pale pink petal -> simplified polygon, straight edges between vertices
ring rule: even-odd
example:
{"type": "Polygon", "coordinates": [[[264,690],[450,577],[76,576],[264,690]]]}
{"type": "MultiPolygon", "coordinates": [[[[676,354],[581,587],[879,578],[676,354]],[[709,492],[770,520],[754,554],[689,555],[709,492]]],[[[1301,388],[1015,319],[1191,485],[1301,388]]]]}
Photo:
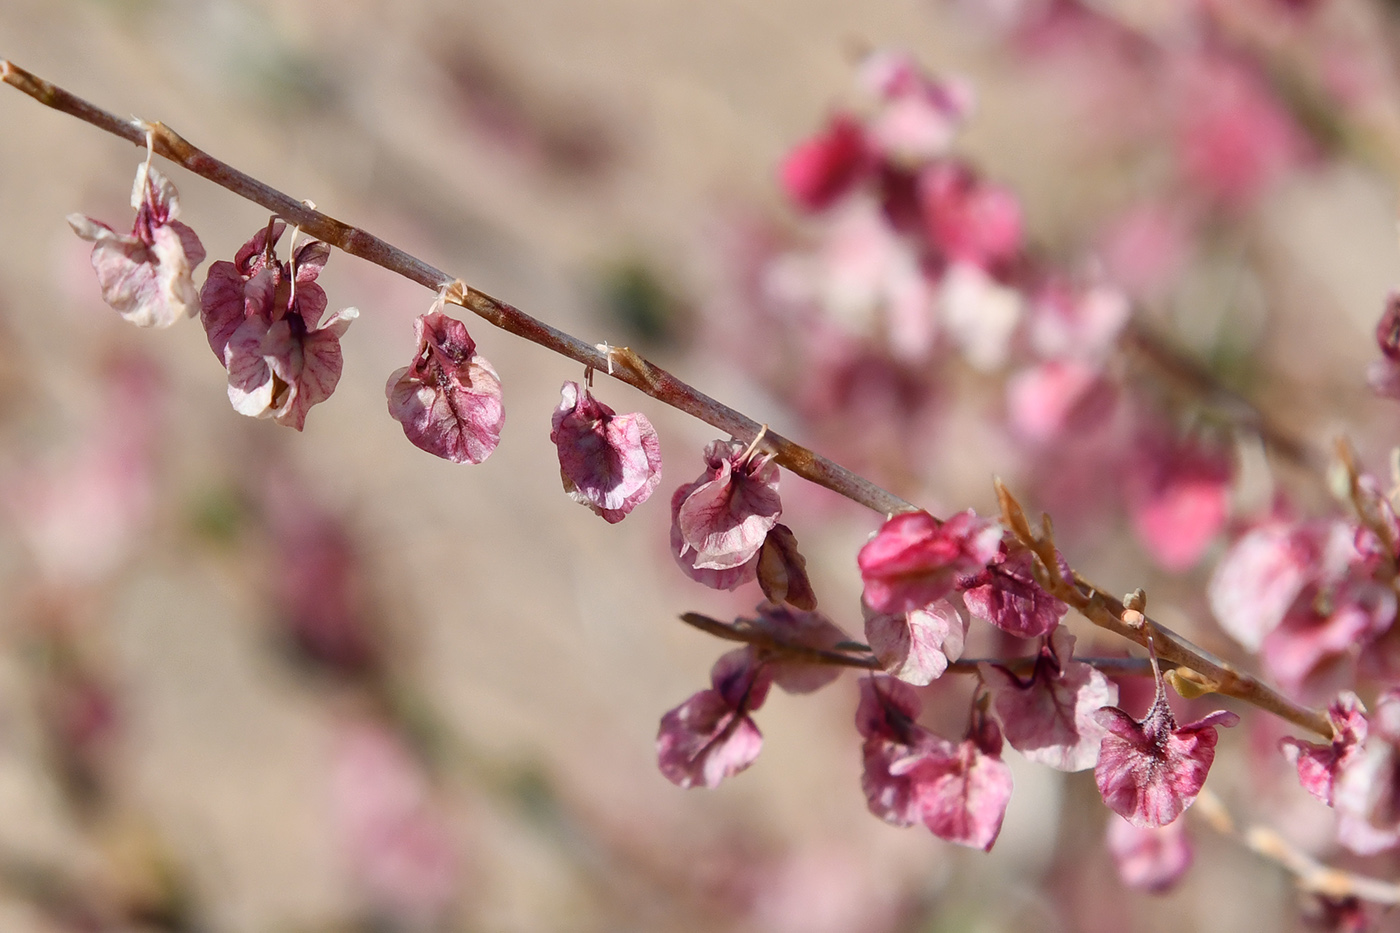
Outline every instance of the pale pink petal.
{"type": "Polygon", "coordinates": [[[864,601],[876,611],[897,615],[930,605],[953,591],[958,576],[979,572],[997,553],[1003,529],[995,522],[979,518],[969,509],[941,523],[926,512],[903,513],[889,519],[859,553],[858,562],[864,584],[864,601]]]}
{"type": "Polygon", "coordinates": [[[977,573],[960,579],[957,584],[963,589],[963,599],[970,613],[1013,635],[1023,638],[1039,637],[1052,631],[1068,611],[1068,606],[1045,591],[1034,579],[1032,568],[1035,558],[1028,551],[1018,549],[977,573]]]}
{"type": "Polygon", "coordinates": [[[386,389],[390,415],[401,423],[407,438],[418,447],[452,462],[482,463],[498,445],[504,417],[501,383],[492,365],[475,351],[475,345],[461,322],[435,311],[419,317],[415,323],[418,349],[412,364],[391,374],[386,389]]]}
{"type": "Polygon", "coordinates": [[[901,681],[916,685],[924,685],[941,676],[947,669],[949,662],[960,657],[963,650],[968,624],[966,616],[948,600],[940,600],[928,606],[898,615],[877,612],[864,605],[866,640],[887,673],[901,681]]]}
{"type": "Polygon", "coordinates": [[[705,450],[706,472],[695,482],[675,513],[675,522],[687,547],[696,551],[694,565],[697,569],[730,570],[749,562],[757,556],[770,529],[776,524],[781,513],[781,503],[777,490],[779,468],[768,458],[756,454],[742,460],[745,448],[741,443],[716,441],[705,450]]]}

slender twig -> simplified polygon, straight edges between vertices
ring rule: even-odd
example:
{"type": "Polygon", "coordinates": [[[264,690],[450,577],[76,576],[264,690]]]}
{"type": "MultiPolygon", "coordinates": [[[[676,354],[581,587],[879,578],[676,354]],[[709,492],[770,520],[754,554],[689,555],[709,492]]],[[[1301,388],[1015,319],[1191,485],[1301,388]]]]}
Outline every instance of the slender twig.
{"type": "MultiPolygon", "coordinates": [[[[628,384],[663,403],[690,414],[744,442],[752,442],[765,429],[758,422],[704,394],[624,347],[604,350],[550,326],[508,304],[482,292],[369,233],[324,214],[205,153],[162,124],[124,120],[0,58],[0,79],[49,107],[82,120],[144,148],[149,134],[156,152],[192,172],[270,210],[320,240],[441,293],[496,326],[628,384]]],[[[1219,692],[1242,699],[1322,735],[1331,735],[1331,726],[1324,714],[1298,705],[1155,622],[1149,622],[1161,660],[1204,674],[1219,692]]],[[[882,514],[916,510],[910,502],[769,429],[762,442],[785,469],[882,514]]],[[[1121,621],[1122,604],[1077,576],[1072,584],[1061,580],[1055,595],[1084,613],[1093,622],[1144,645],[1146,627],[1136,629],[1121,621]]],[[[852,658],[850,666],[875,669],[873,661],[852,658]]]]}
{"type": "MultiPolygon", "coordinates": [[[[608,352],[540,321],[509,304],[480,291],[371,234],[314,209],[198,149],[162,123],[147,125],[119,118],[5,60],[0,60],[0,79],[46,105],[144,147],[150,130],[156,152],[193,172],[273,212],[301,228],[303,232],[433,290],[452,289],[449,298],[495,326],[609,375],[672,407],[684,411],[746,443],[757,437],[762,429],[758,422],[706,395],[624,347],[608,352]]],[[[916,510],[911,503],[826,458],[770,430],[762,442],[784,469],[883,514],[916,510]]]]}
{"type": "Polygon", "coordinates": [[[1201,817],[1217,833],[1235,840],[1257,854],[1279,865],[1292,874],[1301,890],[1322,896],[1339,899],[1351,897],[1386,906],[1400,905],[1400,884],[1372,877],[1352,873],[1327,865],[1300,849],[1273,829],[1256,824],[1240,831],[1221,800],[1210,789],[1202,789],[1192,812],[1201,817]]]}

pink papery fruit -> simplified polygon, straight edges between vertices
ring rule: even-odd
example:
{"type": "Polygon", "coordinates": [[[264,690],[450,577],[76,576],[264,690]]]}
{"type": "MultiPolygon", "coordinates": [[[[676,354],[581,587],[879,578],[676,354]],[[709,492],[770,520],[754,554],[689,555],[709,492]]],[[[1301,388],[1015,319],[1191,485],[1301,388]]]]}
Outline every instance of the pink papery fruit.
{"type": "Polygon", "coordinates": [[[1095,718],[1099,709],[1118,703],[1118,687],[1089,664],[1073,660],[1074,637],[1063,627],[1055,628],[1040,649],[1029,677],[1025,681],[1003,666],[983,662],[978,669],[992,696],[992,706],[1003,726],[1007,741],[1028,759],[1062,771],[1081,771],[1095,766],[1106,728],[1095,718]]]}
{"type": "Polygon", "coordinates": [[[1343,751],[1333,786],[1333,803],[1341,817],[1338,840],[1358,854],[1371,854],[1392,848],[1400,842],[1400,690],[1392,689],[1381,695],[1376,702],[1374,711],[1365,721],[1367,727],[1359,739],[1361,743],[1358,752],[1343,751]]]}
{"type": "Polygon", "coordinates": [[[1158,672],[1155,699],[1144,719],[1138,722],[1117,706],[1100,709],[1094,717],[1108,732],[1101,744],[1094,778],[1107,807],[1137,827],[1159,827],[1173,822],[1194,800],[1202,788],[1214,758],[1218,726],[1233,726],[1240,720],[1236,713],[1220,710],[1185,726],[1178,726],[1168,704],[1163,681],[1158,672]]]}
{"type": "Polygon", "coordinates": [[[1345,690],[1329,705],[1328,716],[1334,732],[1331,742],[1319,744],[1290,737],[1280,740],[1280,750],[1296,767],[1301,785],[1310,793],[1329,807],[1334,805],[1334,791],[1340,774],[1357,759],[1367,738],[1368,726],[1364,707],[1356,694],[1345,690]]]}
{"type": "Polygon", "coordinates": [[[911,687],[886,678],[870,678],[861,683],[861,700],[856,717],[857,728],[865,738],[863,784],[871,812],[894,825],[909,825],[921,821],[940,839],[988,851],[997,839],[1012,789],[1011,771],[1000,757],[1002,738],[995,721],[974,707],[967,737],[959,744],[941,738],[915,723],[920,704],[911,687]]]}
{"type": "Polygon", "coordinates": [[[436,308],[415,320],[415,336],[418,349],[411,364],[392,373],[385,387],[390,415],[402,425],[406,437],[417,447],[451,462],[480,464],[497,448],[504,419],[501,382],[490,362],[476,352],[476,345],[461,322],[444,314],[436,308]]]}
{"type": "Polygon", "coordinates": [[[572,382],[565,382],[561,390],[561,400],[553,415],[550,439],[557,447],[563,483],[567,495],[611,523],[617,523],[650,496],[661,480],[660,438],[644,414],[636,413],[619,416],[608,406],[596,400],[589,391],[572,382]]]}
{"type": "Polygon", "coordinates": [[[359,312],[350,306],[326,318],[327,297],[315,280],[328,260],[330,247],[314,240],[298,247],[289,263],[279,263],[273,250],[286,225],[278,222],[252,236],[239,250],[233,262],[214,262],[200,295],[201,316],[212,350],[228,370],[228,394],[235,411],[251,417],[268,418],[301,431],[309,408],[329,398],[339,381],[344,361],[339,341],[359,312]]]}
{"type": "Polygon", "coordinates": [[[879,613],[863,603],[866,641],[886,672],[897,679],[915,685],[925,685],[943,675],[950,662],[959,659],[964,648],[968,624],[967,616],[951,602],[944,598],[924,607],[900,614],[879,613]]]}
{"type": "MultiPolygon", "coordinates": [[[[1022,638],[1040,637],[1052,631],[1067,612],[1069,607],[1042,588],[1035,580],[1033,569],[1036,558],[1025,548],[1009,549],[1002,547],[993,561],[976,573],[960,576],[957,585],[962,591],[964,603],[973,615],[982,618],[1011,635],[1022,638]]],[[[1060,572],[1068,575],[1068,566],[1061,557],[1060,572]]]]}
{"type": "Polygon", "coordinates": [[[706,469],[696,480],[677,489],[672,499],[671,549],[677,562],[689,577],[715,589],[732,589],[755,578],[760,551],[782,512],[778,489],[779,470],[769,454],[761,454],[736,441],[714,441],[704,451],[706,469]]]}
{"type": "Polygon", "coordinates": [[[864,584],[864,601],[875,611],[892,615],[900,615],[929,605],[944,597],[954,589],[959,577],[980,572],[997,556],[1003,530],[997,522],[980,518],[970,509],[942,522],[923,511],[903,513],[889,519],[859,553],[858,564],[864,584]]]}
{"type": "Polygon", "coordinates": [[[105,224],[77,213],[67,216],[68,223],[80,238],[94,243],[91,259],[105,302],[125,319],[139,326],[166,328],[182,317],[193,317],[199,306],[199,295],[192,282],[192,269],[205,258],[205,251],[193,229],[175,219],[179,213],[178,194],[173,184],[147,161],[138,167],[130,200],[137,213],[130,235],[119,234],[105,224]]]}
{"type": "Polygon", "coordinates": [[[725,654],[717,660],[711,671],[712,688],[697,693],[662,717],[657,738],[658,767],[666,778],[681,787],[716,787],[722,780],[748,768],[761,751],[763,736],[749,715],[763,704],[773,680],[772,672],[757,660],[752,648],[742,648],[725,654]]]}

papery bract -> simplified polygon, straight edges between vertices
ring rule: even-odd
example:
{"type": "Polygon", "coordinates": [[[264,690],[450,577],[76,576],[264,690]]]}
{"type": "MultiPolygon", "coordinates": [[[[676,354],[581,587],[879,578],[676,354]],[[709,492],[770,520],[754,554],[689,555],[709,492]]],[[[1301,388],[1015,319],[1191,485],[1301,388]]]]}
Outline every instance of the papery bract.
{"type": "Polygon", "coordinates": [[[1343,818],[1339,831],[1339,840],[1362,855],[1394,847],[1400,840],[1400,690],[1391,689],[1376,701],[1374,712],[1366,719],[1367,727],[1359,751],[1343,753],[1332,788],[1334,805],[1343,818]]]}
{"type": "Polygon", "coordinates": [[[1073,660],[1074,637],[1062,626],[1052,631],[1037,656],[1029,679],[1023,680],[1000,665],[981,663],[978,668],[992,696],[992,706],[1002,723],[1007,741],[1028,759],[1064,771],[1079,771],[1095,766],[1105,730],[1095,717],[1098,710],[1118,703],[1118,687],[1089,664],[1073,660]]]}
{"type": "Polygon", "coordinates": [[[1356,694],[1346,691],[1330,704],[1328,714],[1334,733],[1332,741],[1324,744],[1313,743],[1290,737],[1281,740],[1280,747],[1285,756],[1296,765],[1301,785],[1328,806],[1334,806],[1334,789],[1340,774],[1356,760],[1367,737],[1368,727],[1364,708],[1356,694]]]}
{"type": "MultiPolygon", "coordinates": [[[[958,584],[968,611],[1016,637],[1031,638],[1047,634],[1058,625],[1059,621],[1068,611],[1068,606],[1048,593],[1035,581],[1032,570],[1035,558],[1029,551],[1019,548],[1010,551],[1003,547],[994,561],[981,571],[958,578],[958,584]]],[[[1062,561],[1062,573],[1067,570],[1062,561]]]]}
{"type": "Polygon", "coordinates": [[[967,617],[951,602],[945,599],[936,601],[928,606],[897,615],[878,612],[863,604],[866,640],[888,674],[906,683],[924,685],[941,676],[950,662],[960,657],[964,647],[968,623],[967,617]]]}
{"type": "Polygon", "coordinates": [[[390,415],[401,423],[406,437],[421,449],[452,462],[480,464],[498,445],[504,418],[501,382],[490,362],[476,352],[476,346],[462,323],[435,309],[415,320],[416,353],[411,364],[392,373],[385,388],[390,415]]]}
{"type": "Polygon", "coordinates": [[[680,787],[713,787],[752,764],[761,750],[763,737],[749,715],[765,701],[773,676],[749,647],[729,652],[717,660],[711,671],[712,688],[698,693],[662,717],[657,738],[658,765],[663,775],[680,787]]]}
{"type": "MultiPolygon", "coordinates": [[[[846,633],[819,612],[798,610],[765,602],[758,607],[758,618],[752,621],[753,627],[770,635],[780,642],[801,647],[828,650],[849,639],[846,633]]],[[[841,672],[841,668],[831,664],[818,663],[798,658],[784,658],[780,652],[775,656],[768,658],[766,666],[773,683],[788,693],[797,694],[810,693],[835,680],[841,672]]]]}
{"type": "Polygon", "coordinates": [[[179,213],[178,195],[173,184],[147,161],[138,167],[130,201],[137,214],[130,235],[119,234],[107,225],[77,213],[67,216],[68,223],[80,238],[94,243],[91,259],[105,302],[129,321],[141,327],[168,327],[180,318],[195,315],[200,298],[191,278],[192,271],[205,257],[205,251],[193,229],[175,219],[179,213]]]}
{"type": "Polygon", "coordinates": [[[1181,820],[1159,827],[1142,827],[1110,815],[1107,832],[1107,849],[1112,856],[1120,879],[1125,886],[1153,893],[1163,893],[1173,888],[1189,868],[1193,860],[1193,851],[1181,820]]]}
{"type": "Polygon", "coordinates": [[[769,532],[759,553],[756,566],[757,577],[766,598],[774,604],[786,603],[798,609],[810,611],[817,608],[817,600],[806,571],[806,561],[798,550],[795,536],[785,524],[778,523],[769,532]]]}
{"type": "Polygon", "coordinates": [[[1156,827],[1170,824],[1194,801],[1206,780],[1218,740],[1217,726],[1233,726],[1240,719],[1234,712],[1218,711],[1190,724],[1178,727],[1166,699],[1165,690],[1159,677],[1155,699],[1144,720],[1138,722],[1117,706],[1100,709],[1094,717],[1109,732],[1103,738],[1095,771],[1096,782],[1107,807],[1137,827],[1156,827]]]}
{"type": "Polygon", "coordinates": [[[858,562],[864,584],[864,600],[873,610],[893,615],[900,615],[932,604],[953,590],[959,576],[980,572],[997,555],[1002,533],[1001,525],[978,517],[970,509],[942,522],[923,511],[899,514],[889,519],[859,553],[858,562]]]}
{"type": "Polygon", "coordinates": [[[715,441],[705,449],[706,470],[695,482],[682,486],[673,494],[671,544],[678,563],[693,579],[713,587],[730,589],[753,578],[756,562],[767,535],[781,516],[781,502],[777,491],[779,471],[769,456],[749,451],[739,442],[715,441]]]}
{"type": "Polygon", "coordinates": [[[659,437],[647,418],[639,413],[617,416],[611,408],[595,399],[589,391],[567,381],[561,389],[561,402],[554,412],[550,439],[557,447],[564,486],[568,495],[611,523],[619,522],[634,508],[649,497],[661,480],[661,463],[659,437]]]}
{"type": "Polygon", "coordinates": [[[921,820],[936,836],[951,842],[990,851],[999,832],[1012,789],[1010,770],[1000,758],[1002,739],[997,724],[975,707],[967,737],[959,744],[943,739],[914,723],[919,706],[911,687],[883,678],[872,678],[862,682],[862,696],[856,719],[858,729],[865,738],[863,784],[871,812],[894,825],[910,825],[921,820]]]}

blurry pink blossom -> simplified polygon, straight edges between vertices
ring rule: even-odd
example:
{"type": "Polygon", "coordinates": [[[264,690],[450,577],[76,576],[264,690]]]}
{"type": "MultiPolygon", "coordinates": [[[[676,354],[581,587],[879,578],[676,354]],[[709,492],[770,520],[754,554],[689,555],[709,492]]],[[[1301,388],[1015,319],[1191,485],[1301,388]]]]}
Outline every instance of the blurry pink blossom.
{"type": "Polygon", "coordinates": [[[564,487],[568,495],[611,523],[619,522],[634,508],[649,497],[661,480],[661,463],[659,438],[645,415],[634,413],[621,416],[573,382],[565,382],[561,390],[561,402],[554,412],[550,439],[557,447],[564,487]]]}
{"type": "Polygon", "coordinates": [[[1148,202],[1133,206],[1108,224],[1099,239],[1099,252],[1108,277],[1138,299],[1153,299],[1162,296],[1174,282],[1185,266],[1190,254],[1190,234],[1185,219],[1176,211],[1164,204],[1148,202]]]}
{"type": "Polygon", "coordinates": [[[205,251],[193,229],[175,219],[179,213],[178,194],[173,184],[147,161],[138,166],[130,200],[137,213],[130,235],[119,234],[105,224],[77,213],[67,216],[68,223],[80,238],[94,243],[91,259],[105,301],[126,320],[142,327],[168,327],[178,319],[195,315],[200,299],[192,281],[192,270],[205,258],[205,251]]]}
{"type": "Polygon", "coordinates": [[[416,352],[410,365],[392,372],[386,385],[389,412],[402,426],[406,437],[419,448],[451,462],[481,464],[497,447],[504,418],[501,382],[490,362],[476,352],[476,345],[461,322],[442,313],[437,302],[432,311],[415,319],[416,352]]]}
{"type": "Polygon", "coordinates": [[[1022,247],[1023,222],[1019,203],[1009,189],[981,181],[967,164],[953,161],[941,161],[933,164],[919,173],[918,196],[926,233],[932,246],[951,262],[960,262],[987,269],[1001,265],[1015,257],[1022,247]]]}
{"type": "Polygon", "coordinates": [[[427,777],[397,736],[381,725],[359,722],[346,728],[338,738],[332,762],[330,804],[357,887],[375,909],[387,912],[399,920],[421,926],[439,922],[456,896],[460,858],[446,822],[433,803],[427,777]]]}
{"type": "Polygon", "coordinates": [[[879,51],[867,56],[861,66],[858,80],[880,104],[868,127],[870,143],[887,158],[901,162],[913,162],[940,157],[947,153],[958,130],[970,114],[974,104],[974,94],[969,82],[956,78],[940,82],[926,75],[907,52],[879,51]]]}
{"type": "Polygon", "coordinates": [[[1027,368],[1011,376],[1006,385],[1007,406],[1010,425],[1022,438],[1037,444],[1045,444],[1063,437],[1072,441],[1074,431],[1088,429],[1102,423],[1115,400],[1115,394],[1097,367],[1075,360],[1056,359],[1027,368]]]}
{"type": "Polygon", "coordinates": [[[772,681],[772,674],[765,665],[757,661],[751,648],[741,648],[724,655],[717,660],[711,671],[712,688],[697,693],[662,717],[657,738],[658,767],[666,778],[681,787],[716,787],[723,780],[749,767],[761,751],[763,737],[749,715],[763,704],[772,681]]]}
{"type": "Polygon", "coordinates": [[[980,267],[966,262],[956,262],[948,268],[940,282],[939,302],[940,318],[949,336],[962,352],[966,361],[976,369],[986,372],[997,370],[1005,364],[1013,336],[1024,315],[1023,295],[1016,289],[998,282],[980,267]]]}
{"type": "Polygon", "coordinates": [[[953,591],[959,576],[979,572],[997,556],[1002,534],[1002,527],[994,521],[979,518],[968,509],[942,522],[924,511],[903,513],[890,518],[859,552],[858,563],[864,583],[864,601],[877,612],[898,615],[926,607],[953,591]]]}
{"type": "Polygon", "coordinates": [[[1028,332],[1032,348],[1042,359],[1053,360],[1064,358],[1095,361],[1101,360],[1113,351],[1119,335],[1129,318],[1130,305],[1126,296],[1116,288],[1101,284],[1080,288],[1056,277],[1042,284],[1031,294],[1028,310],[1028,332]]]}
{"type": "Polygon", "coordinates": [[[866,640],[886,673],[904,682],[916,685],[926,685],[944,674],[950,662],[960,657],[964,648],[968,624],[967,616],[947,599],[939,599],[925,606],[897,614],[880,613],[863,604],[866,640]]]}
{"type": "Polygon", "coordinates": [[[1139,441],[1130,460],[1126,486],[1128,505],[1138,539],[1160,566],[1169,571],[1181,571],[1195,565],[1227,519],[1234,466],[1227,453],[1190,440],[1175,440],[1162,437],[1139,441]]]}
{"type": "Polygon", "coordinates": [[[1107,833],[1107,848],[1113,859],[1121,881],[1127,887],[1154,893],[1163,893],[1176,886],[1192,863],[1194,854],[1182,821],[1176,821],[1163,826],[1138,826],[1115,816],[1109,816],[1107,833]]]}
{"type": "Polygon", "coordinates": [[[1376,702],[1374,712],[1364,720],[1368,728],[1358,734],[1354,729],[1351,737],[1362,743],[1359,751],[1344,750],[1335,770],[1335,780],[1332,786],[1333,803],[1343,819],[1339,829],[1339,841],[1361,854],[1369,854],[1394,847],[1400,840],[1400,691],[1392,689],[1381,695],[1376,702]]]}
{"type": "Polygon", "coordinates": [[[671,541],[673,556],[691,578],[714,588],[732,589],[754,577],[758,555],[770,530],[776,525],[782,511],[778,490],[779,471],[770,454],[761,454],[736,441],[714,441],[704,451],[705,470],[696,481],[679,487],[673,495],[671,541]]]}
{"type": "Polygon", "coordinates": [[[1047,637],[1038,654],[1028,680],[1023,680],[1000,665],[985,663],[978,665],[984,682],[992,693],[992,706],[1002,724],[1008,742],[1030,760],[1064,771],[1079,771],[1094,767],[1106,728],[1094,717],[1099,709],[1118,703],[1118,688],[1099,671],[1085,663],[1073,660],[1074,637],[1063,627],[1058,627],[1047,637]]]}
{"type": "Polygon", "coordinates": [[[874,163],[866,143],[863,125],[851,115],[838,113],[832,117],[827,128],[821,133],[795,147],[784,159],[779,170],[779,180],[784,191],[796,206],[808,211],[820,211],[830,206],[846,194],[872,170],[874,163]]]}
{"type": "Polygon", "coordinates": [[[1186,177],[1230,208],[1248,208],[1287,172],[1302,163],[1309,154],[1308,140],[1260,72],[1242,60],[1208,52],[1183,61],[1177,83],[1178,157],[1186,177]]]}

